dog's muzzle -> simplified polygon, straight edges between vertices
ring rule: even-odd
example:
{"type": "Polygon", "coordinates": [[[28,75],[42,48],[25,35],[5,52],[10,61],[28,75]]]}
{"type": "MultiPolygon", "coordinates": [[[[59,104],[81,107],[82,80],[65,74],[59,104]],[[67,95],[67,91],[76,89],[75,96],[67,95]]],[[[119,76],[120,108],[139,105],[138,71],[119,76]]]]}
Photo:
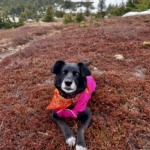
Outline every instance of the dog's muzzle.
{"type": "Polygon", "coordinates": [[[64,79],[61,85],[61,89],[65,92],[67,93],[71,93],[75,91],[77,87],[74,81],[70,79],[64,79]]]}

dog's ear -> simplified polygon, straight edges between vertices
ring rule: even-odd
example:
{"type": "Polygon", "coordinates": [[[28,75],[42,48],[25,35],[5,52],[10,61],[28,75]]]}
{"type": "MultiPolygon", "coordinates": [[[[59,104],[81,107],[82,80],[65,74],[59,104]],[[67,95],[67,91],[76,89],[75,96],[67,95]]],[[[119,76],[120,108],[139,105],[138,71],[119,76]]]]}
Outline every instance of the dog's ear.
{"type": "Polygon", "coordinates": [[[79,66],[82,77],[90,76],[91,75],[91,71],[86,67],[88,66],[84,64],[86,63],[78,63],[78,67],[79,66]]]}
{"type": "Polygon", "coordinates": [[[58,72],[59,71],[60,71],[62,67],[65,63],[64,61],[57,61],[51,69],[51,71],[52,73],[57,74],[58,72]]]}
{"type": "Polygon", "coordinates": [[[87,67],[93,62],[84,62],[83,64],[87,66],[87,67]]]}

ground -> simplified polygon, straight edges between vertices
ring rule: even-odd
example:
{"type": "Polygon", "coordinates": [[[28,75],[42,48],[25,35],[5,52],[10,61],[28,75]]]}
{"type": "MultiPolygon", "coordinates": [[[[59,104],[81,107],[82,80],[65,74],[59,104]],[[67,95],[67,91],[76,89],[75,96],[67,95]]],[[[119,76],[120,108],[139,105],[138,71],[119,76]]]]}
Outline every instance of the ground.
{"type": "MultiPolygon", "coordinates": [[[[150,42],[150,15],[144,16],[137,16],[125,18],[114,18],[103,20],[89,20],[87,28],[80,27],[80,24],[71,24],[67,25],[46,23],[48,24],[35,23],[23,26],[16,29],[11,29],[4,31],[0,31],[0,109],[0,150],[10,150],[14,149],[19,150],[68,150],[70,149],[65,142],[62,134],[58,126],[52,122],[51,115],[51,111],[44,110],[52,98],[54,87],[53,82],[54,76],[49,70],[57,60],[63,60],[67,62],[80,62],[91,61],[90,69],[97,83],[97,89],[95,94],[90,101],[88,105],[91,109],[93,115],[91,124],[85,134],[87,146],[88,150],[107,150],[111,149],[118,150],[136,150],[141,149],[146,150],[150,149],[150,59],[150,45],[143,45],[144,41],[150,42]]],[[[71,119],[66,119],[67,123],[71,128],[75,135],[79,122],[71,119]]]]}

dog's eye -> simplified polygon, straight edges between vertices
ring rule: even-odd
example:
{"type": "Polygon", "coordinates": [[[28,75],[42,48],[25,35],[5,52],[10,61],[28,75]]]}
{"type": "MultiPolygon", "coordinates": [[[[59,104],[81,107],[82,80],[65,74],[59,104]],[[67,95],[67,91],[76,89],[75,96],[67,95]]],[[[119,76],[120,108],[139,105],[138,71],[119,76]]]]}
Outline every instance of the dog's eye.
{"type": "Polygon", "coordinates": [[[67,71],[65,70],[61,72],[63,73],[61,74],[67,74],[67,71]]]}
{"type": "Polygon", "coordinates": [[[79,72],[74,72],[75,77],[76,76],[79,76],[79,72]]]}

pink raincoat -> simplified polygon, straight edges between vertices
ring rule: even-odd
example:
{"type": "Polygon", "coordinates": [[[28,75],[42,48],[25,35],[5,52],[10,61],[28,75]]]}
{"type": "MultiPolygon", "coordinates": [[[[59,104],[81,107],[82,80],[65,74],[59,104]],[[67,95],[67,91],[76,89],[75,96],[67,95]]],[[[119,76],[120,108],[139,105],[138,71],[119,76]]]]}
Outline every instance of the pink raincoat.
{"type": "Polygon", "coordinates": [[[76,119],[78,115],[78,113],[79,113],[85,110],[87,106],[88,101],[91,99],[91,94],[95,91],[96,85],[96,83],[93,77],[92,76],[88,76],[86,77],[87,79],[87,87],[89,90],[89,92],[86,90],[83,91],[80,95],[73,109],[66,109],[60,110],[56,109],[54,110],[57,114],[59,117],[64,118],[72,118],[76,119]]]}

